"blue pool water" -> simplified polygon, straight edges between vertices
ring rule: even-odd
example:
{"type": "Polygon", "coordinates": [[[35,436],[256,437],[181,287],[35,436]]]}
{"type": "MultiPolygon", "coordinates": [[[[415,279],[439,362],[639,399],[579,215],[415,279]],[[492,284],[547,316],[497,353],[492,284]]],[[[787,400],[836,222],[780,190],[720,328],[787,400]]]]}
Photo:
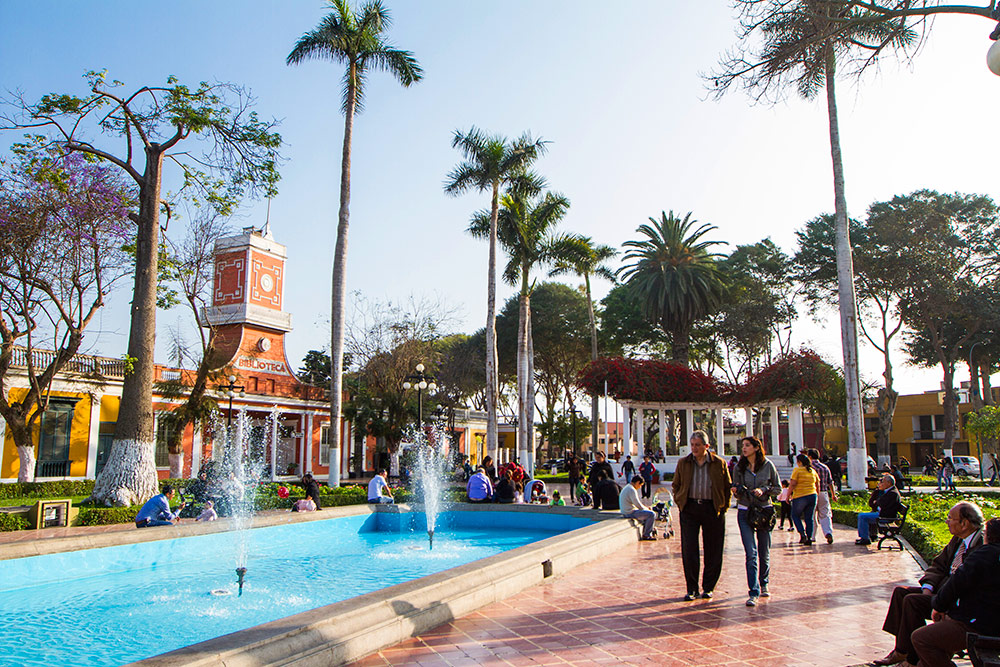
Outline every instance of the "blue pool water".
{"type": "Polygon", "coordinates": [[[0,665],[120,665],[440,571],[590,524],[588,519],[568,516],[521,513],[446,512],[440,516],[433,551],[428,550],[423,515],[379,513],[251,530],[247,580],[242,598],[235,595],[234,557],[237,537],[231,532],[10,560],[0,564],[0,665]],[[211,595],[216,589],[229,589],[234,595],[211,595]]]}

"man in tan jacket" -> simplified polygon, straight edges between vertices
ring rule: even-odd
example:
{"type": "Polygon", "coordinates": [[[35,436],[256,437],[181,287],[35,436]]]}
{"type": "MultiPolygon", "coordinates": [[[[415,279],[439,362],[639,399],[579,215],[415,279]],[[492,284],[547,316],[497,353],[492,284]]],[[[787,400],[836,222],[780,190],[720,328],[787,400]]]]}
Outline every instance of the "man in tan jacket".
{"type": "Polygon", "coordinates": [[[732,492],[732,484],[726,461],[709,451],[708,436],[704,431],[698,430],[692,433],[690,441],[691,453],[678,461],[672,484],[674,499],[679,511],[680,521],[682,561],[688,592],[684,600],[693,600],[699,597],[698,580],[700,564],[699,532],[702,532],[705,551],[705,563],[700,597],[710,599],[721,574],[725,533],[725,513],[729,506],[732,492]]]}

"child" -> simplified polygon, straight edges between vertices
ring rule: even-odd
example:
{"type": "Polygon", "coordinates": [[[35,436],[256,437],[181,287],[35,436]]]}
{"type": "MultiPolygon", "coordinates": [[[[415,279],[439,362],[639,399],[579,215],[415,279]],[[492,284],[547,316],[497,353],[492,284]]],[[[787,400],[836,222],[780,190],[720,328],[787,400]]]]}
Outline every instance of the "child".
{"type": "Polygon", "coordinates": [[[523,488],[520,483],[515,483],[515,487],[514,504],[524,504],[525,502],[523,488]]]}
{"type": "Polygon", "coordinates": [[[561,497],[560,491],[553,491],[551,505],[554,506],[565,506],[565,502],[561,497]]]}
{"type": "Polygon", "coordinates": [[[794,529],[791,518],[791,508],[789,484],[788,480],[781,480],[782,489],[777,498],[780,502],[780,519],[779,530],[784,528],[784,523],[787,517],[789,523],[788,531],[793,531],[794,529]]]}
{"type": "Polygon", "coordinates": [[[530,499],[530,503],[548,504],[549,500],[545,494],[543,484],[537,481],[531,486],[530,499]]]}
{"type": "Polygon", "coordinates": [[[218,516],[215,510],[213,501],[209,500],[205,502],[203,511],[196,517],[196,521],[213,521],[217,520],[218,516]]]}
{"type": "Polygon", "coordinates": [[[316,503],[310,498],[305,498],[297,501],[292,508],[291,512],[297,512],[316,511],[316,503]]]}
{"type": "Polygon", "coordinates": [[[592,498],[588,491],[587,485],[582,479],[577,483],[576,490],[577,504],[584,507],[589,507],[592,503],[592,498]]]}

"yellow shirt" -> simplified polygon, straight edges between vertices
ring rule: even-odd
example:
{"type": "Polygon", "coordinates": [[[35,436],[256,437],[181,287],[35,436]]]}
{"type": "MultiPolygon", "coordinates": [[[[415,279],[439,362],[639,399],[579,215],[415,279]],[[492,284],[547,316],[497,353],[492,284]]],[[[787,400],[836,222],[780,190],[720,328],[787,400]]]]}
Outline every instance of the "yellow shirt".
{"type": "Polygon", "coordinates": [[[818,474],[813,470],[797,465],[793,471],[791,477],[796,483],[791,498],[793,500],[804,496],[817,494],[818,490],[818,474]]]}

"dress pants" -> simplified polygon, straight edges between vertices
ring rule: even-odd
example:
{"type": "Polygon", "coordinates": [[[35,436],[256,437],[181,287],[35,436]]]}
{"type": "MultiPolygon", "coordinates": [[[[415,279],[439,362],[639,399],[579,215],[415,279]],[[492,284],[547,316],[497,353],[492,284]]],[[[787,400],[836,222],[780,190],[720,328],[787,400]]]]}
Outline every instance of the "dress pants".
{"type": "Polygon", "coordinates": [[[917,662],[917,656],[911,641],[911,635],[913,631],[925,625],[931,616],[933,595],[923,593],[921,587],[896,587],[893,591],[888,611],[882,630],[896,636],[895,650],[906,655],[908,661],[915,666],[917,662]]]}
{"type": "Polygon", "coordinates": [[[679,513],[682,560],[687,589],[688,592],[697,592],[700,563],[699,531],[702,535],[702,543],[705,554],[705,562],[701,591],[713,591],[721,575],[725,534],[725,513],[720,514],[716,511],[713,501],[709,500],[700,502],[689,498],[679,513]]]}
{"type": "Polygon", "coordinates": [[[967,633],[974,630],[970,626],[962,622],[946,617],[943,620],[929,624],[913,632],[913,644],[920,661],[915,664],[919,667],[954,667],[952,657],[960,651],[966,648],[967,642],[967,633]]]}
{"type": "MultiPolygon", "coordinates": [[[[832,513],[830,503],[829,492],[821,491],[817,493],[816,511],[816,515],[818,519],[818,527],[822,530],[823,536],[832,534],[833,530],[832,513]]],[[[815,535],[809,536],[815,538],[815,535]]],[[[814,527],[814,533],[816,532],[814,527]]]]}

